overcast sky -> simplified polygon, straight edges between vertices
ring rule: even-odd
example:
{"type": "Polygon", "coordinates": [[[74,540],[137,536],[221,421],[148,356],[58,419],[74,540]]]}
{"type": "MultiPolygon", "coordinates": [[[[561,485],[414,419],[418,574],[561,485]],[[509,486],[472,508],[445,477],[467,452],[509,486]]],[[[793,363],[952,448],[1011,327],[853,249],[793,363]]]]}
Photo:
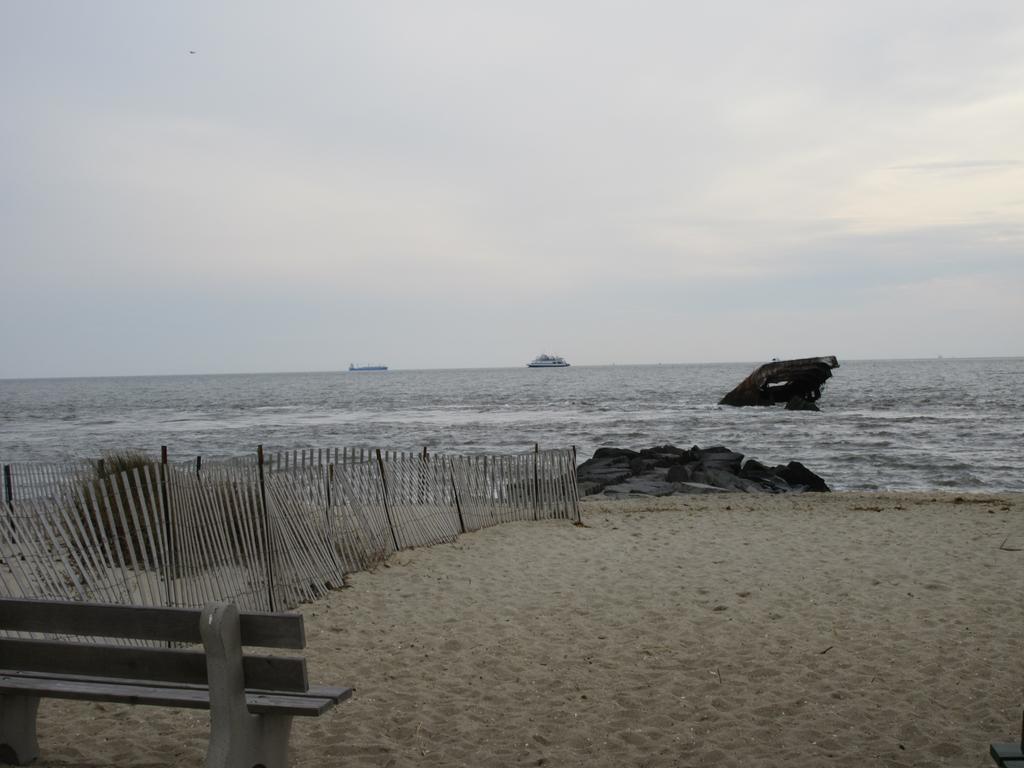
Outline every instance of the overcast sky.
{"type": "Polygon", "coordinates": [[[0,4],[0,377],[331,370],[356,362],[382,362],[397,368],[519,366],[543,351],[565,355],[574,364],[747,361],[830,354],[845,358],[1024,355],[1024,1],[948,1],[522,2],[59,2],[6,0],[0,4]]]}

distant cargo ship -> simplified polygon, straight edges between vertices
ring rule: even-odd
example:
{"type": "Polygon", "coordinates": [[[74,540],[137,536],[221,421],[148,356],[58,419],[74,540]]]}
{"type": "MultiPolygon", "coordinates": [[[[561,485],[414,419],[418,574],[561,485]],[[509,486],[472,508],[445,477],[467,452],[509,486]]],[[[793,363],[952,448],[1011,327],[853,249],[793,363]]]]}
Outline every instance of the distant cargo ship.
{"type": "Polygon", "coordinates": [[[365,365],[357,366],[354,364],[350,364],[348,371],[352,372],[375,371],[387,371],[388,367],[384,365],[365,365]]]}
{"type": "Polygon", "coordinates": [[[562,357],[542,354],[526,365],[532,368],[542,368],[569,367],[570,364],[562,357]]]}

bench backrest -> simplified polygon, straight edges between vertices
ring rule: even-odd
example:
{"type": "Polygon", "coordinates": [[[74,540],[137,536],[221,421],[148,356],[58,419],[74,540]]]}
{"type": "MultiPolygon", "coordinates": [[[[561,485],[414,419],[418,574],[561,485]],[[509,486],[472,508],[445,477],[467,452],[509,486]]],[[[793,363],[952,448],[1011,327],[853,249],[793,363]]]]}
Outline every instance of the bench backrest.
{"type": "MultiPolygon", "coordinates": [[[[61,638],[31,639],[0,637],[0,668],[49,674],[98,676],[180,684],[202,685],[207,683],[207,660],[204,651],[188,649],[144,647],[95,642],[94,638],[155,641],[197,644],[204,642],[199,625],[204,611],[196,609],[109,605],[78,602],[0,598],[0,630],[78,636],[70,640],[61,638]]],[[[300,614],[270,613],[239,613],[240,645],[270,648],[303,648],[305,644],[303,618],[300,614]]],[[[298,692],[308,690],[305,658],[244,654],[242,661],[246,688],[298,692]]]]}

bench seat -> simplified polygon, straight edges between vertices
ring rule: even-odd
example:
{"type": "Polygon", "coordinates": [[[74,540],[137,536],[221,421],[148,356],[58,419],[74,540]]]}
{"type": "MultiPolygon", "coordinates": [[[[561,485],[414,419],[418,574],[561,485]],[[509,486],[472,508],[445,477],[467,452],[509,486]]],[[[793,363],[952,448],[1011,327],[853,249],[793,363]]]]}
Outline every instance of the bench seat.
{"type": "MultiPolygon", "coordinates": [[[[128,682],[111,678],[96,678],[85,676],[72,676],[40,675],[0,669],[0,694],[21,694],[41,697],[201,709],[210,709],[210,691],[206,686],[174,685],[142,681],[128,682]]],[[[245,690],[247,710],[253,714],[273,714],[297,716],[319,716],[338,703],[351,697],[352,689],[321,686],[310,686],[307,692],[291,694],[245,690]]]]}
{"type": "Polygon", "coordinates": [[[1024,743],[999,743],[990,745],[990,754],[1000,768],[1024,768],[1024,743]]]}

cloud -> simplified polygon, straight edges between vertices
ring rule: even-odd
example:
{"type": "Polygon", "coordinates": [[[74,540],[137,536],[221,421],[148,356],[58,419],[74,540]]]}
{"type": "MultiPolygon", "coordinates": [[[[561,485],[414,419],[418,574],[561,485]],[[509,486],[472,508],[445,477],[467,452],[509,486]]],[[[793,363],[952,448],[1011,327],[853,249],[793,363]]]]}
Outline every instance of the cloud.
{"type": "Polygon", "coordinates": [[[904,171],[931,172],[958,172],[962,171],[969,172],[980,172],[997,171],[1009,168],[1017,168],[1024,165],[1024,162],[1012,160],[1002,161],[980,160],[951,160],[947,161],[939,161],[893,166],[890,170],[904,171]]]}
{"type": "MultiPolygon", "coordinates": [[[[841,336],[870,357],[897,345],[858,316],[886,309],[888,286],[927,285],[901,299],[921,317],[932,318],[924,295],[947,296],[941,285],[1018,285],[1024,219],[1024,167],[1019,138],[1024,120],[1024,9],[1015,1],[974,6],[939,0],[923,15],[913,2],[724,3],[531,3],[497,6],[469,2],[275,5],[185,4],[159,8],[100,2],[54,15],[44,7],[21,4],[0,9],[0,79],[13,119],[0,124],[0,244],[6,256],[4,322],[17,322],[41,302],[78,309],[83,335],[97,339],[124,314],[179,355],[165,365],[190,370],[232,345],[215,308],[240,315],[275,310],[281,331],[266,335],[267,350],[239,349],[224,362],[228,369],[331,366],[325,348],[357,347],[371,313],[375,348],[424,364],[480,365],[537,353],[535,338],[546,335],[580,360],[736,359],[757,351],[750,329],[794,326],[808,305],[821,315],[821,346],[841,336]],[[134,303],[155,295],[165,314],[203,318],[195,358],[134,303]],[[656,328],[714,328],[672,356],[629,330],[637,319],[656,328]],[[477,343],[459,359],[441,341],[450,329],[471,326],[477,343]],[[343,339],[279,318],[307,313],[343,339]],[[93,302],[111,314],[84,311],[93,302]]],[[[54,325],[39,325],[0,372],[85,370],[86,363],[54,325]]],[[[963,317],[981,348],[1020,351],[1015,340],[987,329],[997,316],[963,317]]],[[[935,320],[900,325],[902,350],[930,352],[935,320]]],[[[105,353],[103,360],[123,371],[142,364],[138,355],[105,353]]]]}

